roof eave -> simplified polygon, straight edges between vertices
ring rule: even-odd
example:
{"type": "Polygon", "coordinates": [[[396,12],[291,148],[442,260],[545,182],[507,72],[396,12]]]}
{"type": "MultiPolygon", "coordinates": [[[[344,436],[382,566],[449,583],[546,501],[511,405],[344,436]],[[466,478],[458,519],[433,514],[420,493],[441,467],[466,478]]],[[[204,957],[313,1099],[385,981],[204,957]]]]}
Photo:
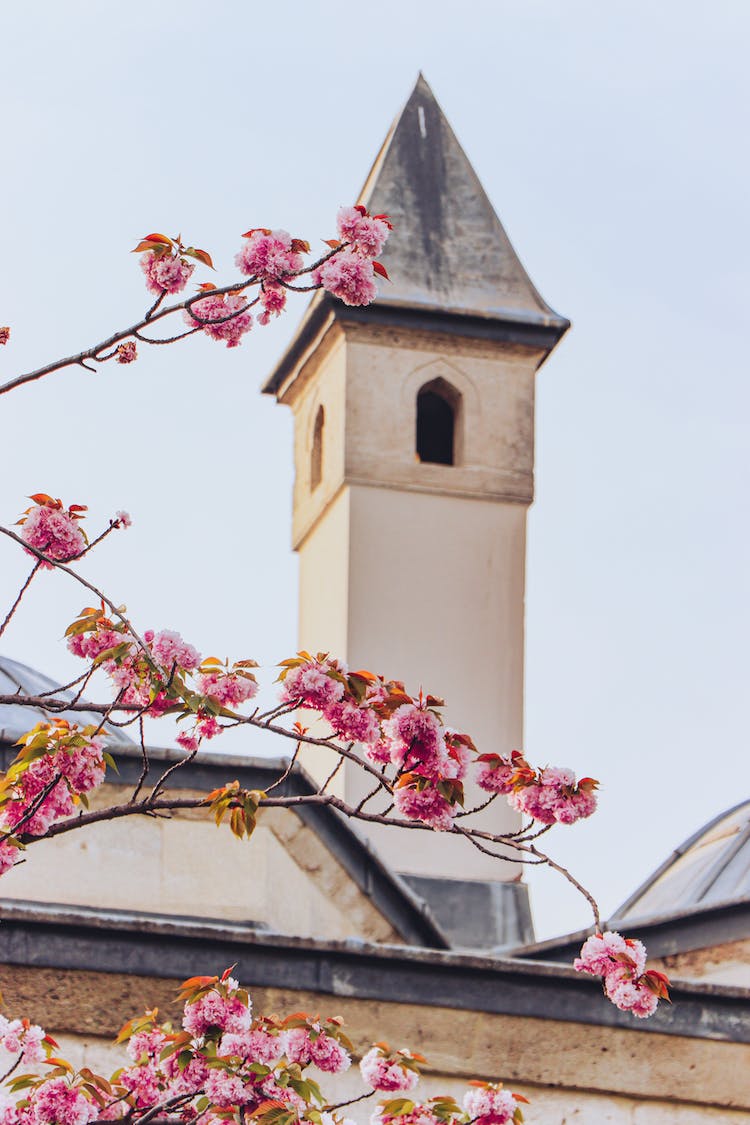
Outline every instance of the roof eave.
{"type": "Polygon", "coordinates": [[[570,320],[556,314],[549,316],[531,314],[511,309],[491,314],[484,312],[380,299],[373,305],[364,308],[347,306],[327,296],[321,296],[311,302],[295,335],[262,388],[262,393],[279,395],[301,365],[307,353],[314,349],[316,342],[332,323],[370,325],[436,333],[525,347],[542,353],[540,366],[570,327],[570,320]]]}

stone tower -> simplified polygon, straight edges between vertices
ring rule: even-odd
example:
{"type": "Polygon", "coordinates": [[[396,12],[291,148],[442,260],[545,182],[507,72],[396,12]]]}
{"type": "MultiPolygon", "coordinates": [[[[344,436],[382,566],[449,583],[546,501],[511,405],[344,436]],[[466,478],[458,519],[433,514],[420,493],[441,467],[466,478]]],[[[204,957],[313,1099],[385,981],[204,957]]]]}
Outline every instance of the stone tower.
{"type": "MultiPolygon", "coordinates": [[[[402,681],[414,695],[420,687],[447,699],[446,721],[471,734],[481,751],[522,748],[526,515],[533,496],[534,374],[570,324],[545,303],[529,279],[470,164],[422,75],[392,128],[367,179],[360,199],[375,213],[388,213],[395,227],[382,259],[392,279],[373,306],[354,309],[316,293],[290,346],[263,388],[293,409],[295,429],[293,544],[300,557],[299,646],[339,656],[352,668],[364,667],[402,681]]],[[[509,944],[529,936],[528,907],[518,866],[493,860],[454,838],[376,827],[370,837],[385,861],[408,878],[458,944],[477,947],[509,944]]],[[[477,825],[504,832],[516,827],[515,815],[501,799],[476,818],[477,825]]],[[[344,767],[336,780],[350,801],[364,796],[361,780],[344,767]]],[[[319,775],[330,763],[308,758],[307,768],[319,775]]]]}

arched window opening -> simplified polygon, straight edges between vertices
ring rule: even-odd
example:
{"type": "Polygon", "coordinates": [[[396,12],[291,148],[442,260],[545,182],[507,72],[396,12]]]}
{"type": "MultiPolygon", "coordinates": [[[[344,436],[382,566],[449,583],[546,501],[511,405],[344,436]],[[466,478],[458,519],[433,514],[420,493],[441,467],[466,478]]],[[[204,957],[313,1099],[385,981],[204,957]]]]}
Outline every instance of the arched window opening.
{"type": "Polygon", "coordinates": [[[311,490],[317,488],[321,481],[323,470],[323,441],[325,417],[323,405],[318,408],[315,420],[313,435],[311,457],[311,470],[310,474],[311,490]]]}
{"type": "Polygon", "coordinates": [[[439,378],[423,386],[417,396],[416,450],[419,462],[449,465],[456,464],[457,442],[456,425],[460,396],[445,380],[439,378]]]}

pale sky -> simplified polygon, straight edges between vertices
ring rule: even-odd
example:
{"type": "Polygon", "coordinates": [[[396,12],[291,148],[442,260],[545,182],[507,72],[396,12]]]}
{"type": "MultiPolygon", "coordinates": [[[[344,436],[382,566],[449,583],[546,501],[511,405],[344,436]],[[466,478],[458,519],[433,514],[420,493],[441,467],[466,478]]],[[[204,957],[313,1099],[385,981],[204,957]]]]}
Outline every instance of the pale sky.
{"type": "MultiPolygon", "coordinates": [[[[131,247],[148,230],[176,233],[211,251],[226,281],[244,229],[279,225],[313,241],[333,234],[336,209],[353,200],[387,130],[422,69],[481,179],[525,266],[547,301],[574,326],[538,376],[536,498],[529,520],[525,749],[531,760],[566,765],[602,779],[601,811],[591,822],[554,832],[549,847],[612,909],[687,835],[718,811],[748,795],[748,380],[746,374],[749,5],[739,2],[602,3],[549,0],[382,1],[371,7],[340,2],[110,4],[41,1],[3,7],[0,323],[12,325],[12,342],[0,355],[0,380],[95,342],[140,316],[147,298],[131,247]]],[[[91,558],[89,572],[145,626],[176,628],[203,651],[273,663],[295,649],[296,561],[290,549],[291,417],[257,391],[302,314],[302,300],[276,326],[255,330],[234,352],[202,339],[145,354],[130,368],[108,365],[94,375],[71,370],[0,399],[0,520],[13,523],[28,493],[41,490],[90,506],[92,531],[119,507],[131,511],[135,525],[91,558]]],[[[0,651],[66,680],[78,670],[59,637],[86,599],[59,575],[45,576],[0,646],[0,651]]],[[[540,936],[588,924],[585,906],[548,876],[532,883],[540,936]]],[[[0,584],[9,603],[29,568],[26,559],[0,544],[0,584]]]]}

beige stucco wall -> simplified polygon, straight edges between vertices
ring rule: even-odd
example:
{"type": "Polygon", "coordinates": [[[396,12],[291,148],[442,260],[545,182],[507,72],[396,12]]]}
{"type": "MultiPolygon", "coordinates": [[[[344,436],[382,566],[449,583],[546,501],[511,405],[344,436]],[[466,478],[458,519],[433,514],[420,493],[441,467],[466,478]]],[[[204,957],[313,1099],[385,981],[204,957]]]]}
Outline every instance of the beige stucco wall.
{"type": "MultiPolygon", "coordinates": [[[[288,809],[262,810],[258,826],[249,841],[235,838],[225,823],[219,829],[205,811],[180,812],[170,819],[139,817],[112,821],[34,845],[31,862],[17,866],[3,877],[4,898],[256,922],[280,933],[334,939],[354,936],[377,941],[400,940],[392,927],[313,832],[288,809]]],[[[107,784],[97,793],[97,803],[125,801],[130,792],[107,784]]]]}
{"type": "MultiPolygon", "coordinates": [[[[471,734],[481,751],[508,753],[523,746],[523,689],[526,511],[533,494],[534,375],[541,353],[504,344],[370,326],[330,324],[280,395],[295,415],[294,543],[300,554],[299,644],[310,651],[330,651],[354,668],[363,667],[403,681],[413,694],[421,688],[447,698],[446,722],[471,734]],[[420,387],[440,377],[460,394],[456,465],[419,464],[415,454],[416,402],[420,387]],[[311,489],[310,460],[315,419],[321,404],[325,412],[323,479],[311,489]]],[[[519,877],[520,869],[443,838],[371,827],[366,829],[385,861],[404,873],[505,881],[519,877]]],[[[476,826],[499,833],[512,831],[520,822],[503,799],[475,820],[476,826]]],[[[371,788],[361,771],[346,765],[332,786],[355,803],[371,788]]],[[[334,764],[327,753],[305,751],[303,762],[321,781],[334,764]]],[[[479,803],[484,795],[470,788],[468,802],[479,803]]]]}
{"type": "Polygon", "coordinates": [[[504,344],[433,334],[361,326],[347,329],[346,445],[345,466],[348,481],[386,484],[529,503],[533,497],[534,418],[534,374],[540,360],[540,353],[504,344]],[[416,401],[420,387],[441,377],[460,394],[458,455],[453,466],[422,464],[415,457],[416,401]]]}
{"type": "MultiPolygon", "coordinates": [[[[412,694],[422,689],[446,698],[446,723],[471,734],[480,750],[507,753],[522,746],[525,510],[522,506],[463,497],[363,486],[350,487],[350,548],[348,658],[352,665],[381,670],[405,682],[412,694]]],[[[462,878],[506,880],[518,874],[517,866],[494,860],[450,838],[373,826],[371,838],[387,863],[404,872],[462,878]]],[[[491,832],[506,833],[517,826],[517,817],[503,797],[471,822],[491,832]]],[[[347,776],[347,795],[357,802],[367,790],[367,781],[352,771],[347,776]]],[[[467,808],[487,799],[477,787],[467,785],[467,808]]]]}
{"type": "MultiPolygon", "coordinates": [[[[426,1055],[431,1068],[421,1085],[424,1096],[439,1092],[461,1094],[470,1078],[500,1079],[532,1100],[525,1114],[530,1125],[698,1125],[715,1119],[733,1125],[747,1121],[750,1108],[750,1046],[723,1042],[663,1035],[638,1029],[621,1030],[587,1025],[364,1000],[250,986],[257,1011],[282,1013],[299,1010],[342,1015],[359,1054],[376,1038],[407,1046],[426,1055]]],[[[157,1004],[164,1019],[179,1015],[173,1003],[175,982],[129,976],[23,968],[10,970],[0,966],[0,980],[10,1015],[24,1013],[48,1028],[74,1060],[105,1071],[114,1069],[121,1056],[113,1052],[110,1040],[126,1017],[157,1004]]],[[[356,1070],[323,1085],[337,1100],[362,1092],[356,1070]]],[[[352,1108],[352,1117],[365,1122],[369,1114],[366,1104],[352,1108]]]]}

